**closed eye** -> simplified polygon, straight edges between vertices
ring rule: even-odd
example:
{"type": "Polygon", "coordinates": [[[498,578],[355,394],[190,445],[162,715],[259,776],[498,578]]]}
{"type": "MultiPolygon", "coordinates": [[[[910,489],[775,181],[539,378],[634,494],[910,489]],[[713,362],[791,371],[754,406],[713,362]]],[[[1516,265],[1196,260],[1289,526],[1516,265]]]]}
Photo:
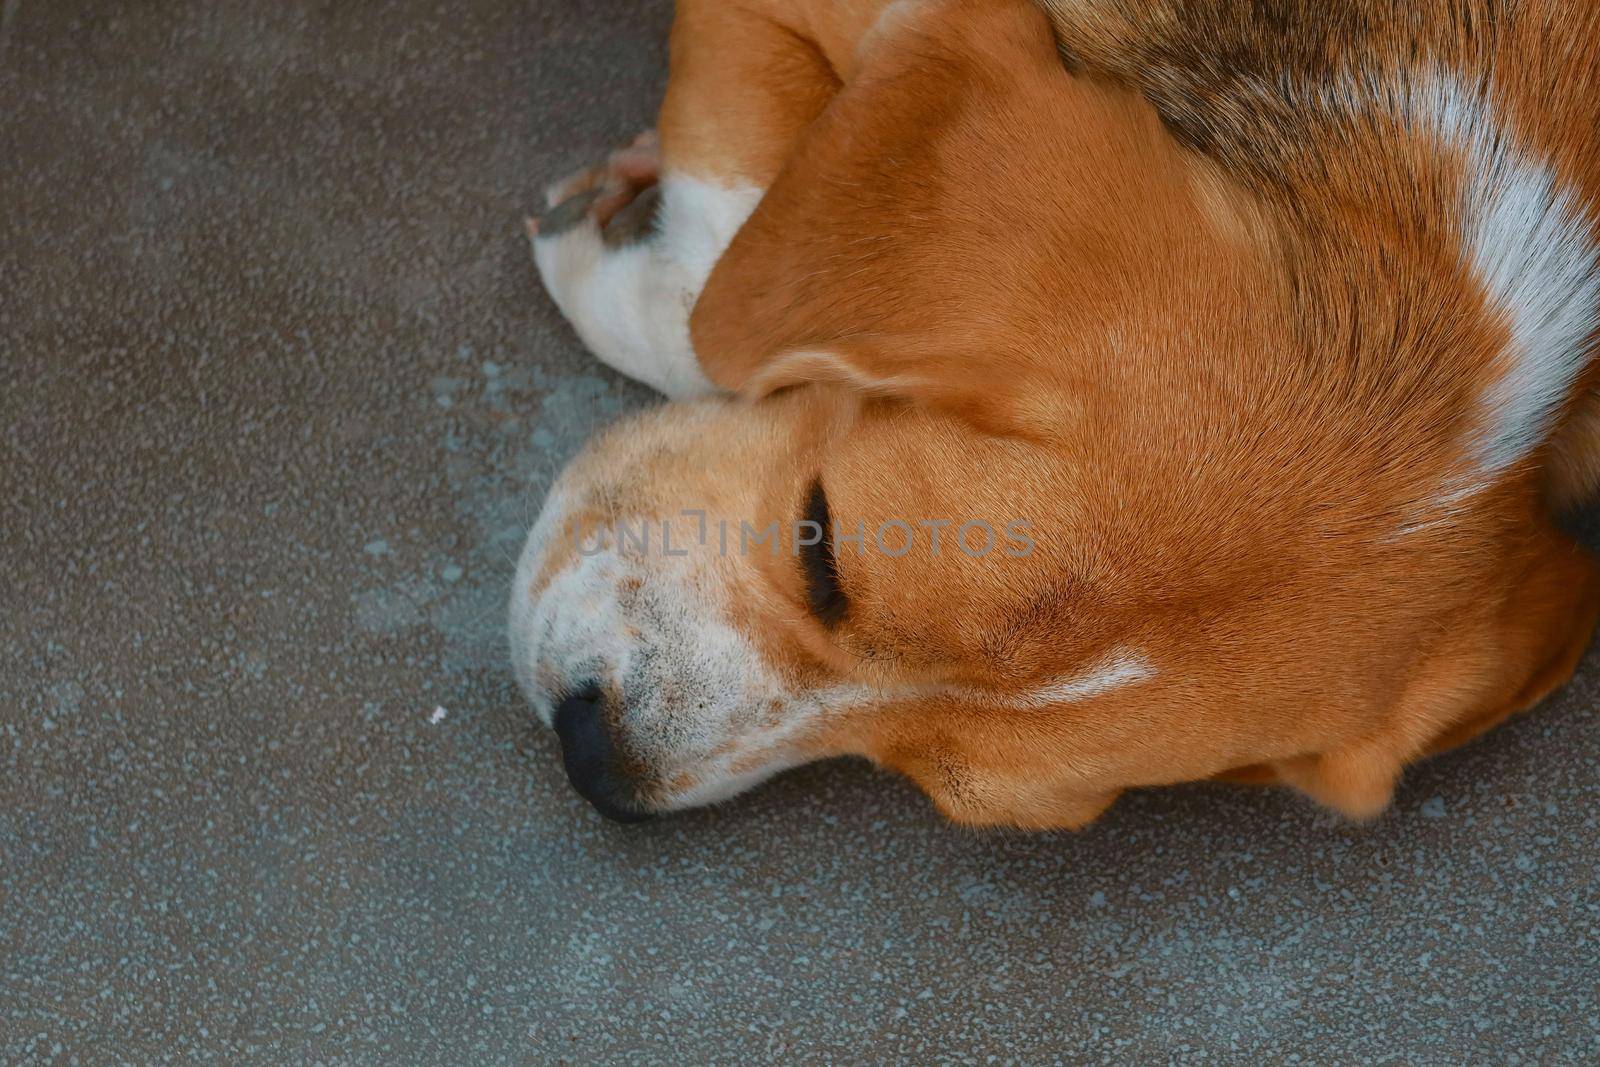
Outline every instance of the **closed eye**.
{"type": "Polygon", "coordinates": [[[819,528],[822,536],[816,544],[800,544],[799,553],[810,609],[817,619],[827,626],[836,625],[848,611],[848,600],[840,584],[833,535],[832,519],[826,495],[819,479],[812,483],[805,506],[804,519],[816,527],[806,527],[808,534],[819,528]]]}

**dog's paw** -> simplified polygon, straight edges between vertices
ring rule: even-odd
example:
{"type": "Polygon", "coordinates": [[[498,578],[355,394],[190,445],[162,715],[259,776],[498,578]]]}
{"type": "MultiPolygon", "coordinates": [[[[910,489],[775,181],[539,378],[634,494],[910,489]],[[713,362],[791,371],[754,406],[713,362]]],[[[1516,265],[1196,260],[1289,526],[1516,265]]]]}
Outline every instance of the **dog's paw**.
{"type": "Polygon", "coordinates": [[[761,189],[663,170],[655,134],[647,132],[600,163],[552,185],[545,194],[547,210],[527,224],[536,265],[548,292],[589,349],[604,363],[676,399],[715,391],[696,359],[690,336],[690,313],[715,263],[761,198],[761,189]]]}
{"type": "Polygon", "coordinates": [[[676,399],[712,391],[694,356],[689,336],[688,315],[709,266],[684,260],[680,242],[669,241],[662,231],[668,222],[671,178],[663,178],[655,134],[649,131],[599,164],[553,184],[545,193],[546,211],[526,222],[534,257],[543,285],[592,353],[608,365],[676,399]]]}
{"type": "Polygon", "coordinates": [[[658,138],[654,130],[646,130],[625,147],[611,153],[602,163],[583,169],[549,186],[545,193],[545,212],[526,221],[530,237],[554,237],[587,223],[595,226],[604,242],[613,247],[643,239],[654,232],[659,208],[661,161],[658,138]]]}

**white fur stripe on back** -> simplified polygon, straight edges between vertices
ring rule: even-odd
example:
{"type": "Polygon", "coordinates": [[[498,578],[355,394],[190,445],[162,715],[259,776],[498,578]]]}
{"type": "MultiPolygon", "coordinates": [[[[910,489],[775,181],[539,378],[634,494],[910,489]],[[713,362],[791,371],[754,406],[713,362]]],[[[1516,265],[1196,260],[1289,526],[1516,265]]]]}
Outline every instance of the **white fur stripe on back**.
{"type": "Polygon", "coordinates": [[[1501,360],[1501,373],[1480,398],[1482,421],[1466,450],[1478,471],[1446,493],[1446,501],[1456,501],[1486,486],[1544,442],[1584,365],[1600,314],[1600,254],[1579,202],[1548,166],[1497,119],[1491,101],[1445,73],[1421,76],[1395,100],[1404,118],[1435,135],[1445,149],[1459,151],[1467,171],[1461,191],[1461,250],[1511,335],[1501,360]]]}
{"type": "Polygon", "coordinates": [[[1590,353],[1590,344],[1600,319],[1600,252],[1579,204],[1546,163],[1517,142],[1514,132],[1498,122],[1489,101],[1446,76],[1432,76],[1410,92],[1410,118],[1433,129],[1443,144],[1464,153],[1467,175],[1461,198],[1464,252],[1510,332],[1510,342],[1502,358],[1503,372],[1481,397],[1483,424],[1469,448],[1486,482],[1526,457],[1544,441],[1590,353]]]}

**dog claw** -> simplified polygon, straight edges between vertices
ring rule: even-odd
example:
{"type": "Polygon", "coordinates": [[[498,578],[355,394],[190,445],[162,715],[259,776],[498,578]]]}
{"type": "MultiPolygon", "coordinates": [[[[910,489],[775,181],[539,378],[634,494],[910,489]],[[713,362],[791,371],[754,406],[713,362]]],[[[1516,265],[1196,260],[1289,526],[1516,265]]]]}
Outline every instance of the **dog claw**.
{"type": "Polygon", "coordinates": [[[557,235],[571,229],[584,221],[600,196],[600,189],[589,189],[567,198],[556,205],[534,223],[538,236],[548,237],[557,235]]]}
{"type": "Polygon", "coordinates": [[[654,130],[645,130],[626,146],[610,153],[602,163],[577,172],[547,188],[545,193],[546,209],[524,220],[529,239],[553,238],[590,221],[599,228],[612,248],[641,239],[651,233],[659,206],[661,165],[658,136],[654,130]]]}

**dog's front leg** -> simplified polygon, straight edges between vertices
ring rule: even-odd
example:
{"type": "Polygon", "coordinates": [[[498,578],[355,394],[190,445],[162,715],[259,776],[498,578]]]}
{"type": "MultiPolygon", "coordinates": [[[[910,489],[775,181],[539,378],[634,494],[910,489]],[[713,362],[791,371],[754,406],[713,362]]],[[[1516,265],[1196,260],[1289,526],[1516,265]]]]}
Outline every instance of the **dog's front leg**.
{"type": "MultiPolygon", "coordinates": [[[[761,196],[759,187],[719,183],[682,174],[653,172],[646,183],[637,184],[638,170],[624,177],[608,162],[597,180],[584,175],[553,187],[547,195],[550,212],[528,223],[536,264],[548,292],[589,349],[605,363],[675,399],[711,392],[713,387],[699,368],[689,337],[689,313],[713,265],[761,196]]],[[[615,156],[638,160],[637,146],[615,156]]]]}
{"type": "Polygon", "coordinates": [[[827,53],[789,22],[807,13],[793,5],[765,0],[680,0],[672,36],[669,85],[660,115],[659,136],[647,133],[603,162],[550,187],[543,216],[528,221],[536,263],[546,288],[591,351],[608,365],[676,399],[715,389],[702,372],[690,340],[689,315],[712,268],[769,186],[796,140],[828,102],[840,83],[827,53]]]}

